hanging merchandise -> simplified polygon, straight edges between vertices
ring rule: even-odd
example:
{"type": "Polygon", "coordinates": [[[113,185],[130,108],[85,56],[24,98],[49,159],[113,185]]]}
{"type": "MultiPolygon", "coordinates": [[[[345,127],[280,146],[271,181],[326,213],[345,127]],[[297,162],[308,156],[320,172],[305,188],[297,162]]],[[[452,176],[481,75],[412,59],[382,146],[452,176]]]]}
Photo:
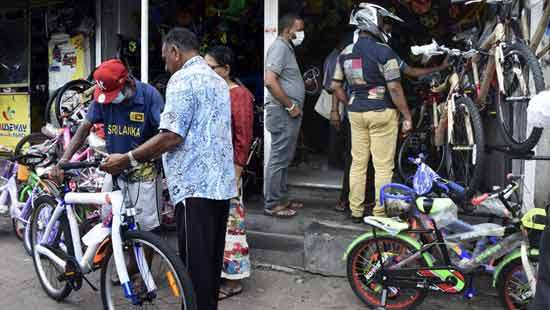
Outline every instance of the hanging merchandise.
{"type": "Polygon", "coordinates": [[[53,34],[48,44],[49,68],[49,90],[50,94],[71,80],[87,78],[90,73],[90,54],[89,39],[81,34],[71,37],[67,34],[53,34]]]}

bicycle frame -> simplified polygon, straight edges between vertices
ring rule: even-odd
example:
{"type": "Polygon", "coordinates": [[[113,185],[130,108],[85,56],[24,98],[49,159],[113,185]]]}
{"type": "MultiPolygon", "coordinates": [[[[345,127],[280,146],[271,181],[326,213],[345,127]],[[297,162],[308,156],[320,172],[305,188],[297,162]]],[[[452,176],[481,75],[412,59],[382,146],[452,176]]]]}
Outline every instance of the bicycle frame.
{"type": "Polygon", "coordinates": [[[492,33],[479,45],[479,49],[484,50],[490,50],[490,56],[484,72],[484,80],[480,84],[479,67],[480,55],[475,56],[472,60],[472,66],[474,77],[474,81],[478,93],[476,100],[476,104],[481,105],[485,105],[487,96],[495,74],[496,73],[499,91],[505,95],[503,69],[501,65],[504,59],[504,55],[503,48],[506,36],[504,25],[497,16],[497,23],[492,33]]]}
{"type": "MultiPolygon", "coordinates": [[[[121,219],[123,215],[133,220],[136,213],[135,207],[126,208],[123,213],[123,204],[124,200],[122,192],[118,190],[113,192],[93,193],[78,193],[72,192],[66,193],[63,199],[58,199],[58,203],[46,227],[41,239],[35,246],[35,252],[48,257],[62,269],[66,269],[66,262],[47,247],[52,234],[57,232],[55,226],[65,212],[68,220],[74,253],[74,257],[84,275],[92,271],[93,258],[102,241],[110,235],[116,268],[125,296],[135,304],[139,302],[138,296],[133,292],[124,258],[121,226],[123,225],[121,219]],[[85,252],[83,253],[79,230],[75,214],[75,204],[106,204],[112,206],[112,224],[110,228],[101,223],[97,224],[91,231],[82,238],[84,243],[88,246],[85,252]]],[[[157,288],[151,275],[142,247],[134,247],[138,268],[143,277],[148,292],[153,292],[157,288]]],[[[132,230],[136,229],[135,224],[131,224],[127,227],[132,230]]]]}

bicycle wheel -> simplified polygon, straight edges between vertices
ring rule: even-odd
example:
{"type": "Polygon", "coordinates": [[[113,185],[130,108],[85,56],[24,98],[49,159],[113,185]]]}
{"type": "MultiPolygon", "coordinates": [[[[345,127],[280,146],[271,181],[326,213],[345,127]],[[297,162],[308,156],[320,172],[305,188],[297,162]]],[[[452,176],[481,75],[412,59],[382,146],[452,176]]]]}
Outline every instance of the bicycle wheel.
{"type": "Polygon", "coordinates": [[[445,157],[445,149],[442,145],[438,147],[434,145],[432,135],[427,131],[418,131],[410,134],[403,142],[399,150],[397,163],[398,165],[398,171],[403,181],[408,184],[412,184],[412,179],[417,169],[417,165],[409,161],[409,158],[417,158],[419,154],[424,154],[426,164],[439,174],[442,170],[445,157]]]}
{"type": "Polygon", "coordinates": [[[538,127],[532,128],[529,133],[525,130],[527,115],[527,107],[532,96],[545,89],[545,83],[541,67],[536,57],[530,49],[523,42],[515,42],[507,47],[504,51],[504,58],[503,67],[505,96],[500,92],[496,95],[497,101],[497,113],[499,126],[505,143],[510,147],[512,151],[521,153],[528,152],[536,146],[541,137],[543,129],[538,127]]]}
{"type": "MultiPolygon", "coordinates": [[[[141,248],[146,256],[150,271],[157,289],[152,293],[147,293],[142,277],[134,263],[129,263],[132,259],[125,259],[133,287],[144,307],[150,305],[158,309],[174,309],[197,310],[194,292],[191,280],[183,264],[175,252],[163,243],[159,237],[149,232],[137,231],[129,231],[124,234],[125,244],[123,248],[125,257],[134,259],[134,248],[141,248]]],[[[103,261],[101,273],[101,295],[104,309],[116,309],[135,308],[131,301],[125,297],[123,289],[119,283],[112,251],[107,251],[103,261]]]]}
{"type": "MultiPolygon", "coordinates": [[[[49,258],[38,253],[34,245],[41,240],[50,219],[57,204],[56,200],[52,196],[44,195],[36,199],[35,204],[35,209],[31,218],[31,232],[30,236],[33,250],[33,261],[35,269],[42,287],[48,296],[57,301],[61,301],[69,295],[72,289],[68,282],[60,281],[57,277],[65,271],[49,258]]],[[[65,257],[74,255],[68,221],[65,215],[62,215],[44,246],[57,255],[61,257],[65,257]]]]}
{"type": "Polygon", "coordinates": [[[53,103],[55,102],[60,89],[58,89],[54,91],[54,92],[48,99],[47,105],[46,105],[44,117],[46,124],[50,123],[51,124],[56,128],[60,128],[61,127],[56,116],[55,104],[53,103]]]}
{"type": "Polygon", "coordinates": [[[86,80],[74,80],[67,83],[59,89],[54,101],[55,116],[59,124],[63,124],[63,114],[72,114],[74,111],[82,102],[80,102],[81,97],[80,95],[89,88],[93,86],[93,84],[86,80]]]}
{"type": "Polygon", "coordinates": [[[484,131],[479,112],[477,108],[471,99],[467,97],[458,97],[455,101],[455,111],[453,114],[452,135],[447,146],[446,161],[448,178],[460,184],[466,189],[465,198],[472,196],[475,192],[482,174],[482,169],[485,153],[484,131]]]}
{"type": "MultiPolygon", "coordinates": [[[[30,147],[37,145],[43,144],[51,138],[41,133],[32,133],[24,137],[18,142],[14,150],[14,155],[15,157],[23,155],[27,153],[30,147]]],[[[54,160],[51,156],[47,156],[45,160],[39,159],[28,159],[28,164],[34,164],[36,161],[36,167],[46,167],[52,164],[54,160]]],[[[55,148],[56,153],[58,148],[56,146],[55,148]]]]}
{"type": "MultiPolygon", "coordinates": [[[[521,260],[519,258],[508,264],[501,274],[497,283],[497,290],[504,307],[509,310],[527,309],[530,302],[534,297],[534,295],[530,288],[527,277],[523,269],[521,260]]],[[[534,263],[534,270],[537,270],[538,262],[538,256],[530,256],[529,258],[530,262],[534,263]]]]}
{"type": "MultiPolygon", "coordinates": [[[[368,278],[373,268],[377,267],[379,263],[379,253],[377,249],[377,242],[383,256],[391,257],[384,263],[384,269],[392,265],[399,262],[401,258],[408,256],[415,251],[411,246],[402,240],[395,237],[387,236],[363,240],[355,246],[347,258],[347,278],[354,292],[365,304],[371,308],[375,308],[381,306],[382,285],[377,282],[380,278],[376,271],[368,278]]],[[[385,309],[409,309],[421,304],[428,293],[422,288],[402,288],[393,286],[388,288],[388,294],[385,309]]],[[[403,268],[415,268],[427,266],[423,259],[420,257],[406,264],[403,268]]],[[[414,276],[415,272],[411,270],[411,276],[414,276]]]]}

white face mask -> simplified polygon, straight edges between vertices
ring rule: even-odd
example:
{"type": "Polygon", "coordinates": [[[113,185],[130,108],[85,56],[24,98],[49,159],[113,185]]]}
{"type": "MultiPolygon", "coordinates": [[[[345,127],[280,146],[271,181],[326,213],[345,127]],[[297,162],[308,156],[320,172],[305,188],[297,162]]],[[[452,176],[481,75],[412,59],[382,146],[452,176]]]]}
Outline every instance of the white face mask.
{"type": "Polygon", "coordinates": [[[294,46],[298,46],[301,45],[305,37],[305,35],[304,31],[300,31],[295,33],[296,37],[297,38],[292,39],[292,42],[294,46]]]}
{"type": "Polygon", "coordinates": [[[114,104],[118,104],[122,102],[123,100],[124,102],[125,96],[124,94],[121,90],[115,99],[113,99],[112,103],[114,104]]]}

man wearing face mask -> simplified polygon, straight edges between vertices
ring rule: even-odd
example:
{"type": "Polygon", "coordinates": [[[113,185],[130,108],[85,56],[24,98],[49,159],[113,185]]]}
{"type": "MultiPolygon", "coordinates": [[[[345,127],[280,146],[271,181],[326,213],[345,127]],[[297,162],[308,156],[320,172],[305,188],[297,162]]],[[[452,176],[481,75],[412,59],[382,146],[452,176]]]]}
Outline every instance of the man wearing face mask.
{"type": "Polygon", "coordinates": [[[265,125],[271,136],[271,149],[267,163],[267,169],[265,177],[265,215],[284,218],[295,216],[297,209],[303,207],[301,203],[289,200],[287,184],[288,167],[293,159],[302,119],[302,110],[305,97],[305,84],[295,56],[295,47],[299,46],[304,40],[304,20],[296,14],[287,14],[279,20],[279,36],[268,49],[265,61],[265,85],[268,90],[265,103],[266,118],[265,125]]]}
{"type": "MultiPolygon", "coordinates": [[[[68,161],[78,149],[80,149],[88,136],[94,123],[103,123],[105,130],[106,149],[109,154],[120,153],[129,155],[131,164],[130,172],[127,180],[118,179],[118,183],[121,188],[128,186],[131,200],[139,211],[136,217],[141,230],[151,231],[160,225],[157,206],[160,198],[160,178],[156,163],[152,162],[137,163],[132,157],[132,151],[157,133],[160,119],[160,114],[164,106],[164,102],[159,92],[152,86],[141,82],[130,76],[127,70],[120,60],[112,59],[104,62],[96,69],[93,75],[96,85],[93,97],[94,101],[90,105],[86,118],[81,124],[59,162],[60,163],[68,161]]],[[[49,174],[59,181],[62,177],[62,170],[56,165],[49,174]]],[[[109,191],[112,186],[112,179],[109,174],[104,181],[103,191],[109,191]]]]}

